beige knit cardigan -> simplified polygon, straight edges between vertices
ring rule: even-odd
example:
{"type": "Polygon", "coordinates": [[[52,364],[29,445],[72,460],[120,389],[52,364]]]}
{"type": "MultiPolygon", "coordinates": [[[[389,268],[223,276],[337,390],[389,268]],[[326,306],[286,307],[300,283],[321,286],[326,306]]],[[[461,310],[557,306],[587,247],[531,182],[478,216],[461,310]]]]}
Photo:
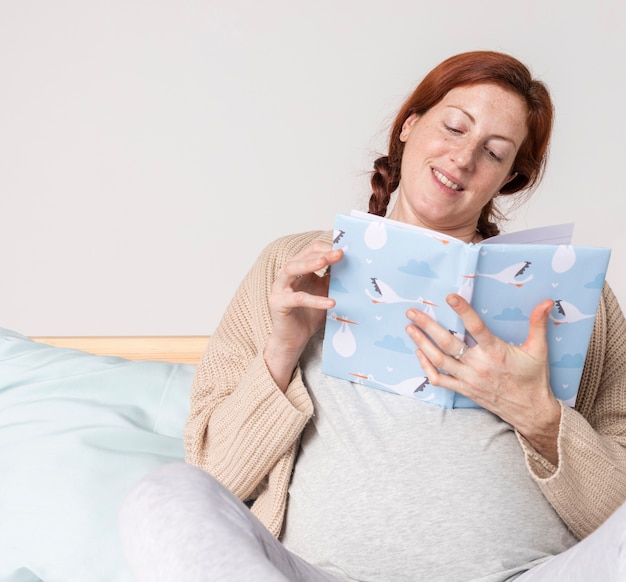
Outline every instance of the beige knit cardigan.
{"type": "MultiPolygon", "coordinates": [[[[207,470],[242,500],[255,499],[251,509],[275,536],[279,536],[286,508],[287,492],[302,432],[313,413],[313,405],[298,368],[285,394],[278,388],[265,365],[262,352],[272,326],[268,302],[271,287],[279,270],[290,258],[317,238],[329,241],[332,233],[317,231],[280,238],[267,247],[244,279],[227,309],[197,368],[192,388],[190,413],[185,429],[186,461],[207,470]]],[[[518,435],[530,474],[548,500],[575,535],[581,539],[597,528],[626,498],[626,325],[623,314],[611,289],[605,285],[597,315],[575,409],[563,405],[558,444],[559,464],[557,468],[535,451],[524,438],[518,435]]]]}

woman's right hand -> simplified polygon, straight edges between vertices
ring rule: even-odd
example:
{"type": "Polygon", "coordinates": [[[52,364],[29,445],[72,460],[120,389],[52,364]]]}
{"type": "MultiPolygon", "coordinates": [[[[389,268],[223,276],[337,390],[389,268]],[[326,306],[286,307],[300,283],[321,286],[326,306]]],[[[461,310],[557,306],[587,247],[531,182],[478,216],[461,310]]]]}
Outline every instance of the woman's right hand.
{"type": "Polygon", "coordinates": [[[328,297],[329,277],[316,274],[342,259],[343,251],[334,249],[330,243],[318,240],[314,242],[291,259],[279,272],[272,286],[269,303],[273,327],[264,350],[264,358],[269,371],[279,387],[285,391],[290,382],[297,363],[308,341],[324,324],[327,310],[335,305],[335,301],[328,297]]]}

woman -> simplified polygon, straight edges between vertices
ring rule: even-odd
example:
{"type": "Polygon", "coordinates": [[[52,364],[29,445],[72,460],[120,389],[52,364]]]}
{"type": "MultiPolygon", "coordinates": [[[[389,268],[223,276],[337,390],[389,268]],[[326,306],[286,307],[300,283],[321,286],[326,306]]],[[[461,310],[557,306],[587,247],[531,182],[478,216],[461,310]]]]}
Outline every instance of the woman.
{"type": "MultiPolygon", "coordinates": [[[[407,332],[416,345],[416,356],[432,383],[453,389],[477,401],[484,409],[443,409],[325,376],[320,371],[321,330],[329,307],[327,269],[342,260],[342,251],[331,248],[330,233],[314,232],[281,238],[266,248],[239,288],[197,368],[185,438],[188,465],[169,466],[148,477],[131,496],[122,513],[125,540],[136,571],[158,564],[150,579],[168,579],[168,571],[185,580],[404,580],[453,581],[558,580],[619,579],[619,553],[626,534],[626,380],[625,321],[613,293],[605,286],[575,410],[554,398],[549,386],[545,327],[553,302],[546,299],[533,310],[527,342],[515,348],[493,336],[470,306],[456,293],[447,299],[478,344],[470,348],[419,310],[407,311],[407,332]],[[156,539],[137,534],[148,527],[156,539]]],[[[392,192],[398,194],[389,217],[474,242],[498,233],[495,198],[533,189],[543,175],[554,113],[548,91],[519,61],[505,54],[483,51],[452,56],[429,73],[402,107],[391,131],[388,155],[375,161],[369,212],[385,216],[392,192]]]]}

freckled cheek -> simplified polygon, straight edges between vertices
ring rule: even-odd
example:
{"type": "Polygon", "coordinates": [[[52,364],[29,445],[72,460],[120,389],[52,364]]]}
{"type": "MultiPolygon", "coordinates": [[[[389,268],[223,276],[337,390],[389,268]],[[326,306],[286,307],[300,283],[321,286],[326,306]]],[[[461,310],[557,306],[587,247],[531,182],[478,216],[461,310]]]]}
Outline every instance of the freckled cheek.
{"type": "Polygon", "coordinates": [[[484,197],[488,200],[497,193],[505,182],[505,176],[502,172],[493,170],[493,168],[479,166],[477,169],[471,182],[474,191],[483,193],[484,197]]]}

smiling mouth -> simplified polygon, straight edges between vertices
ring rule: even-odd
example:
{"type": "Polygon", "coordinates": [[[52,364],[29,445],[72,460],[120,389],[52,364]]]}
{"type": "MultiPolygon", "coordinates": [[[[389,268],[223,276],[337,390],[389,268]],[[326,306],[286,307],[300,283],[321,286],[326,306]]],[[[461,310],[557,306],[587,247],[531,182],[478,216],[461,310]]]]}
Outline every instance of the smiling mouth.
{"type": "Polygon", "coordinates": [[[447,178],[440,172],[434,169],[432,171],[437,180],[445,186],[456,191],[462,190],[461,186],[453,182],[447,178]]]}

